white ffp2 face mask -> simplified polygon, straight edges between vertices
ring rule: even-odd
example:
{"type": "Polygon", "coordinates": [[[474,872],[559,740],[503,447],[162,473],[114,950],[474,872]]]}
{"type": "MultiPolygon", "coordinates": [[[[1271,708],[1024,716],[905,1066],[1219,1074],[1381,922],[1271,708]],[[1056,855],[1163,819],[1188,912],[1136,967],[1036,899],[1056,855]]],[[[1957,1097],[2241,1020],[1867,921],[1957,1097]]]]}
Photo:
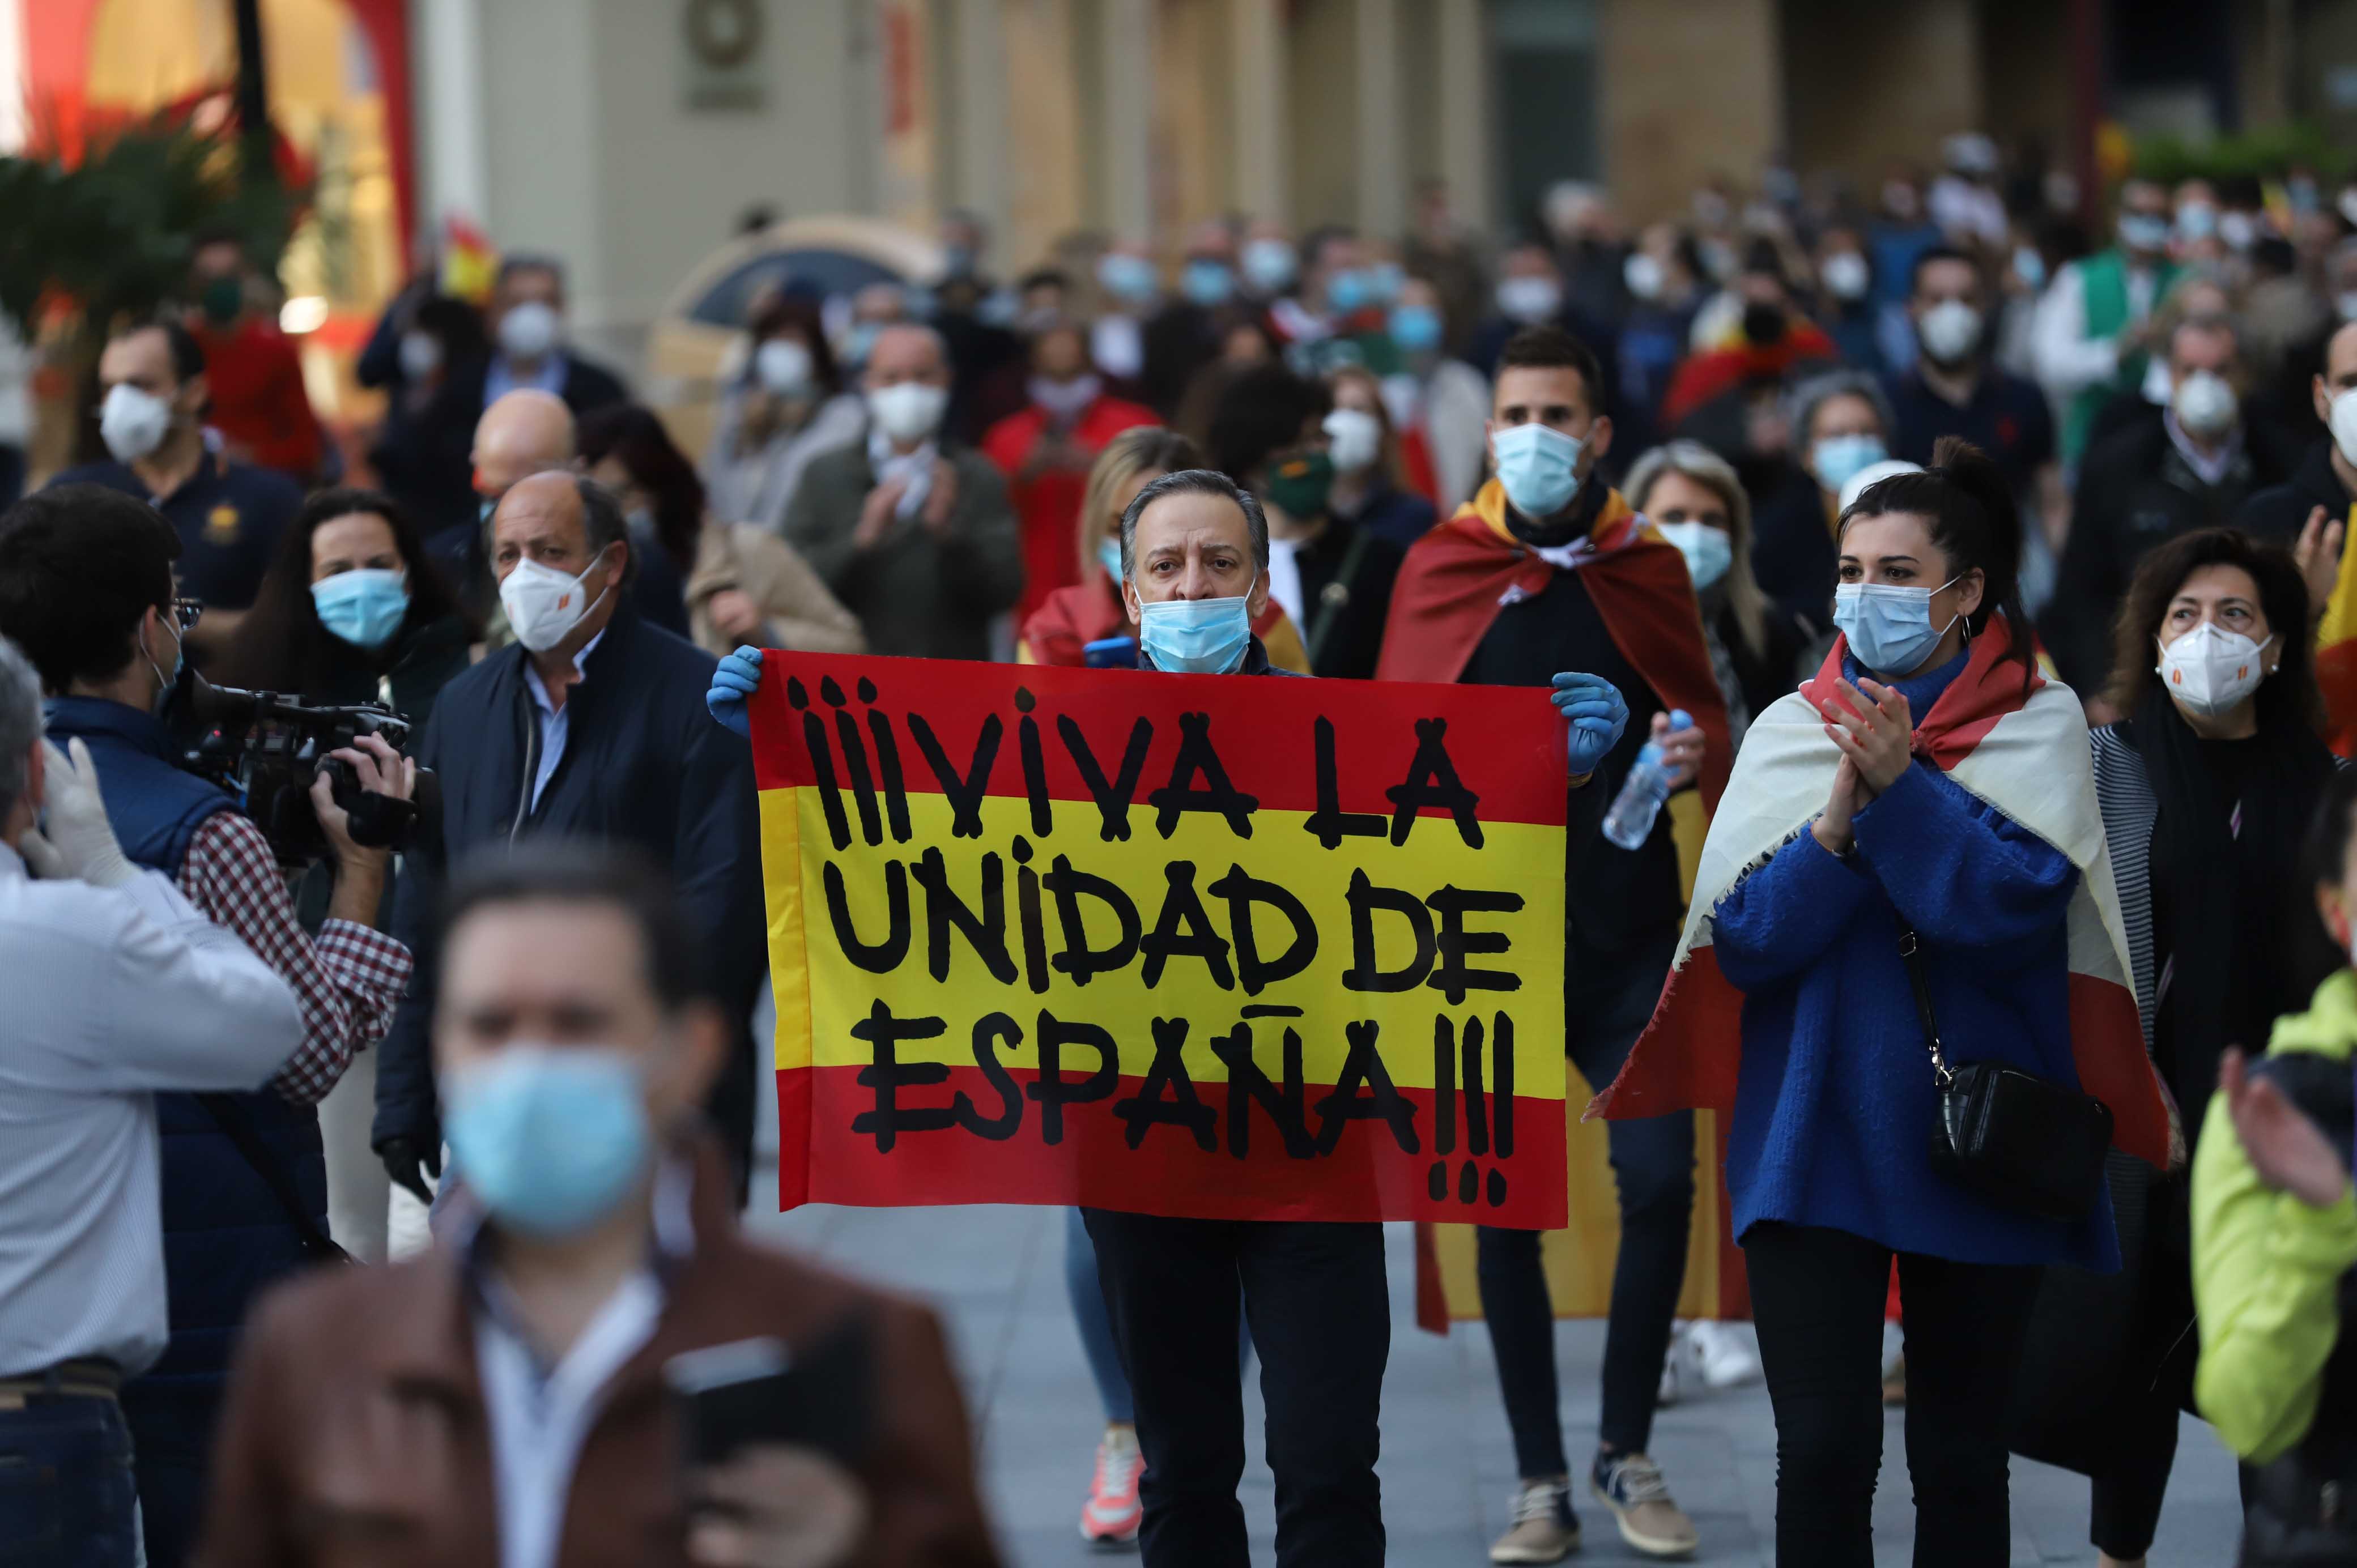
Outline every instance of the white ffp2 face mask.
{"type": "Polygon", "coordinates": [[[2161,647],[2158,669],[2171,697],[2182,709],[2207,717],[2229,712],[2253,694],[2266,675],[2262,654],[2269,642],[2258,643],[2243,634],[2205,622],[2161,647]]]}
{"type": "Polygon", "coordinates": [[[162,444],[172,425],[172,408],[166,399],[129,384],[117,384],[108,392],[101,407],[100,424],[102,442],[119,463],[134,463],[153,454],[162,444]]]}
{"type": "Polygon", "coordinates": [[[500,597],[517,640],[531,652],[544,652],[558,645],[614,586],[610,580],[595,598],[586,593],[585,578],[598,566],[597,558],[577,576],[570,576],[529,558],[520,559],[500,585],[500,597]]]}

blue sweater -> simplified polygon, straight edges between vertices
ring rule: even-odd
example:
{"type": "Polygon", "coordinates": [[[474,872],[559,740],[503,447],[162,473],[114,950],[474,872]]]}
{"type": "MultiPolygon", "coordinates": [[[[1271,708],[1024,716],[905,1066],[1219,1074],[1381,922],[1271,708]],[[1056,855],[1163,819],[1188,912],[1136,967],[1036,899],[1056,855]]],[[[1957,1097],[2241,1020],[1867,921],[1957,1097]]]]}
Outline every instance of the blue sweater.
{"type": "MultiPolygon", "coordinates": [[[[1990,1203],[1932,1170],[1927,1151],[1937,1103],[1932,1067],[1898,945],[1900,912],[1919,930],[1933,1003],[1953,1066],[1992,1059],[2077,1088],[2068,1023],[2066,915],[2078,874],[2064,854],[1919,759],[1855,819],[1856,853],[1836,858],[1805,831],[1738,882],[1715,909],[1713,944],[1723,975],[1743,993],[1742,1051],[1727,1167],[1737,1239],[1763,1220],[1841,1230],[1898,1251],[1977,1263],[2071,1263],[2108,1272],[2119,1266],[2108,1197],[2076,1225],[2034,1219],[1990,1203]]],[[[1921,715],[1962,670],[1964,659],[1898,686],[1921,715]]]]}

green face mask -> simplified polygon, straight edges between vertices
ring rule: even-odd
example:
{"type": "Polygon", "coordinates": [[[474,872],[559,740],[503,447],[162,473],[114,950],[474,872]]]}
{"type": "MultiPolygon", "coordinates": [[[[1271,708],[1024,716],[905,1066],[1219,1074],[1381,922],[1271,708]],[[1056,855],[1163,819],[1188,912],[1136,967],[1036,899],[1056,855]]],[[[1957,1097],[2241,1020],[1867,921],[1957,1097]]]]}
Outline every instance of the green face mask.
{"type": "Polygon", "coordinates": [[[1319,450],[1288,458],[1274,465],[1263,489],[1264,499],[1297,520],[1313,519],[1325,514],[1336,472],[1329,453],[1319,450]]]}
{"type": "Polygon", "coordinates": [[[242,281],[233,275],[213,278],[205,284],[199,295],[199,307],[209,321],[220,326],[226,326],[237,319],[243,308],[244,299],[242,281]]]}

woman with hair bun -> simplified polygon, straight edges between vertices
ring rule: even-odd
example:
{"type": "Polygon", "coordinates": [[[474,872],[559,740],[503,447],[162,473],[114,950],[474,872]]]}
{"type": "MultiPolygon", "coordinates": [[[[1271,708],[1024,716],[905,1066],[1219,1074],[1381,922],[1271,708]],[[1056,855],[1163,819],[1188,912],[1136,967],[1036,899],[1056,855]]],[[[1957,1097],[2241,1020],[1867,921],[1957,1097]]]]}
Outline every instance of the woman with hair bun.
{"type": "Polygon", "coordinates": [[[2018,593],[2020,518],[1998,469],[1978,450],[1949,438],[1930,469],[1871,485],[1838,518],[1837,640],[1820,675],[1755,719],[1706,844],[1678,962],[1651,1027],[1599,1106],[1617,1118],[1707,1105],[1730,1114],[1727,1174],[1778,1432],[1778,1561],[1829,1568],[1872,1563],[1871,1509],[1882,1444],[1880,1341],[1888,1282],[1896,1259],[1907,1333],[1909,1464],[1918,1511],[1916,1563],[1997,1566],[2010,1560],[2005,1413],[2040,1264],[2118,1268],[2112,1210],[2098,1187],[2077,1219],[2055,1219],[2004,1204],[1934,1168],[1931,1153],[1940,1082],[1910,971],[1919,967],[1949,1066],[1996,1064],[2105,1102],[2118,1145],[2158,1165],[2168,1157],[2169,1116],[2142,1047],[2079,699],[2039,675],[2018,593]]]}

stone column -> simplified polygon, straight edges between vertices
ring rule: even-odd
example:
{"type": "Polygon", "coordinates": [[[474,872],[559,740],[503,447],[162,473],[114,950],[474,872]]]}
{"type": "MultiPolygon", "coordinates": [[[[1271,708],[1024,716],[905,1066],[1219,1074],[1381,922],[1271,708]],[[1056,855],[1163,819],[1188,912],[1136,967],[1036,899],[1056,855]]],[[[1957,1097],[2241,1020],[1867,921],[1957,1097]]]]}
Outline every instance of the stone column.
{"type": "Polygon", "coordinates": [[[1355,48],[1357,85],[1357,222],[1363,232],[1388,238],[1401,234],[1406,222],[1408,168],[1405,144],[1406,102],[1401,74],[1399,0],[1357,0],[1355,48]]]}
{"type": "Polygon", "coordinates": [[[1230,36],[1233,66],[1235,149],[1234,197],[1238,209],[1252,215],[1291,223],[1285,88],[1287,75],[1285,0],[1232,0],[1230,36]]]}

